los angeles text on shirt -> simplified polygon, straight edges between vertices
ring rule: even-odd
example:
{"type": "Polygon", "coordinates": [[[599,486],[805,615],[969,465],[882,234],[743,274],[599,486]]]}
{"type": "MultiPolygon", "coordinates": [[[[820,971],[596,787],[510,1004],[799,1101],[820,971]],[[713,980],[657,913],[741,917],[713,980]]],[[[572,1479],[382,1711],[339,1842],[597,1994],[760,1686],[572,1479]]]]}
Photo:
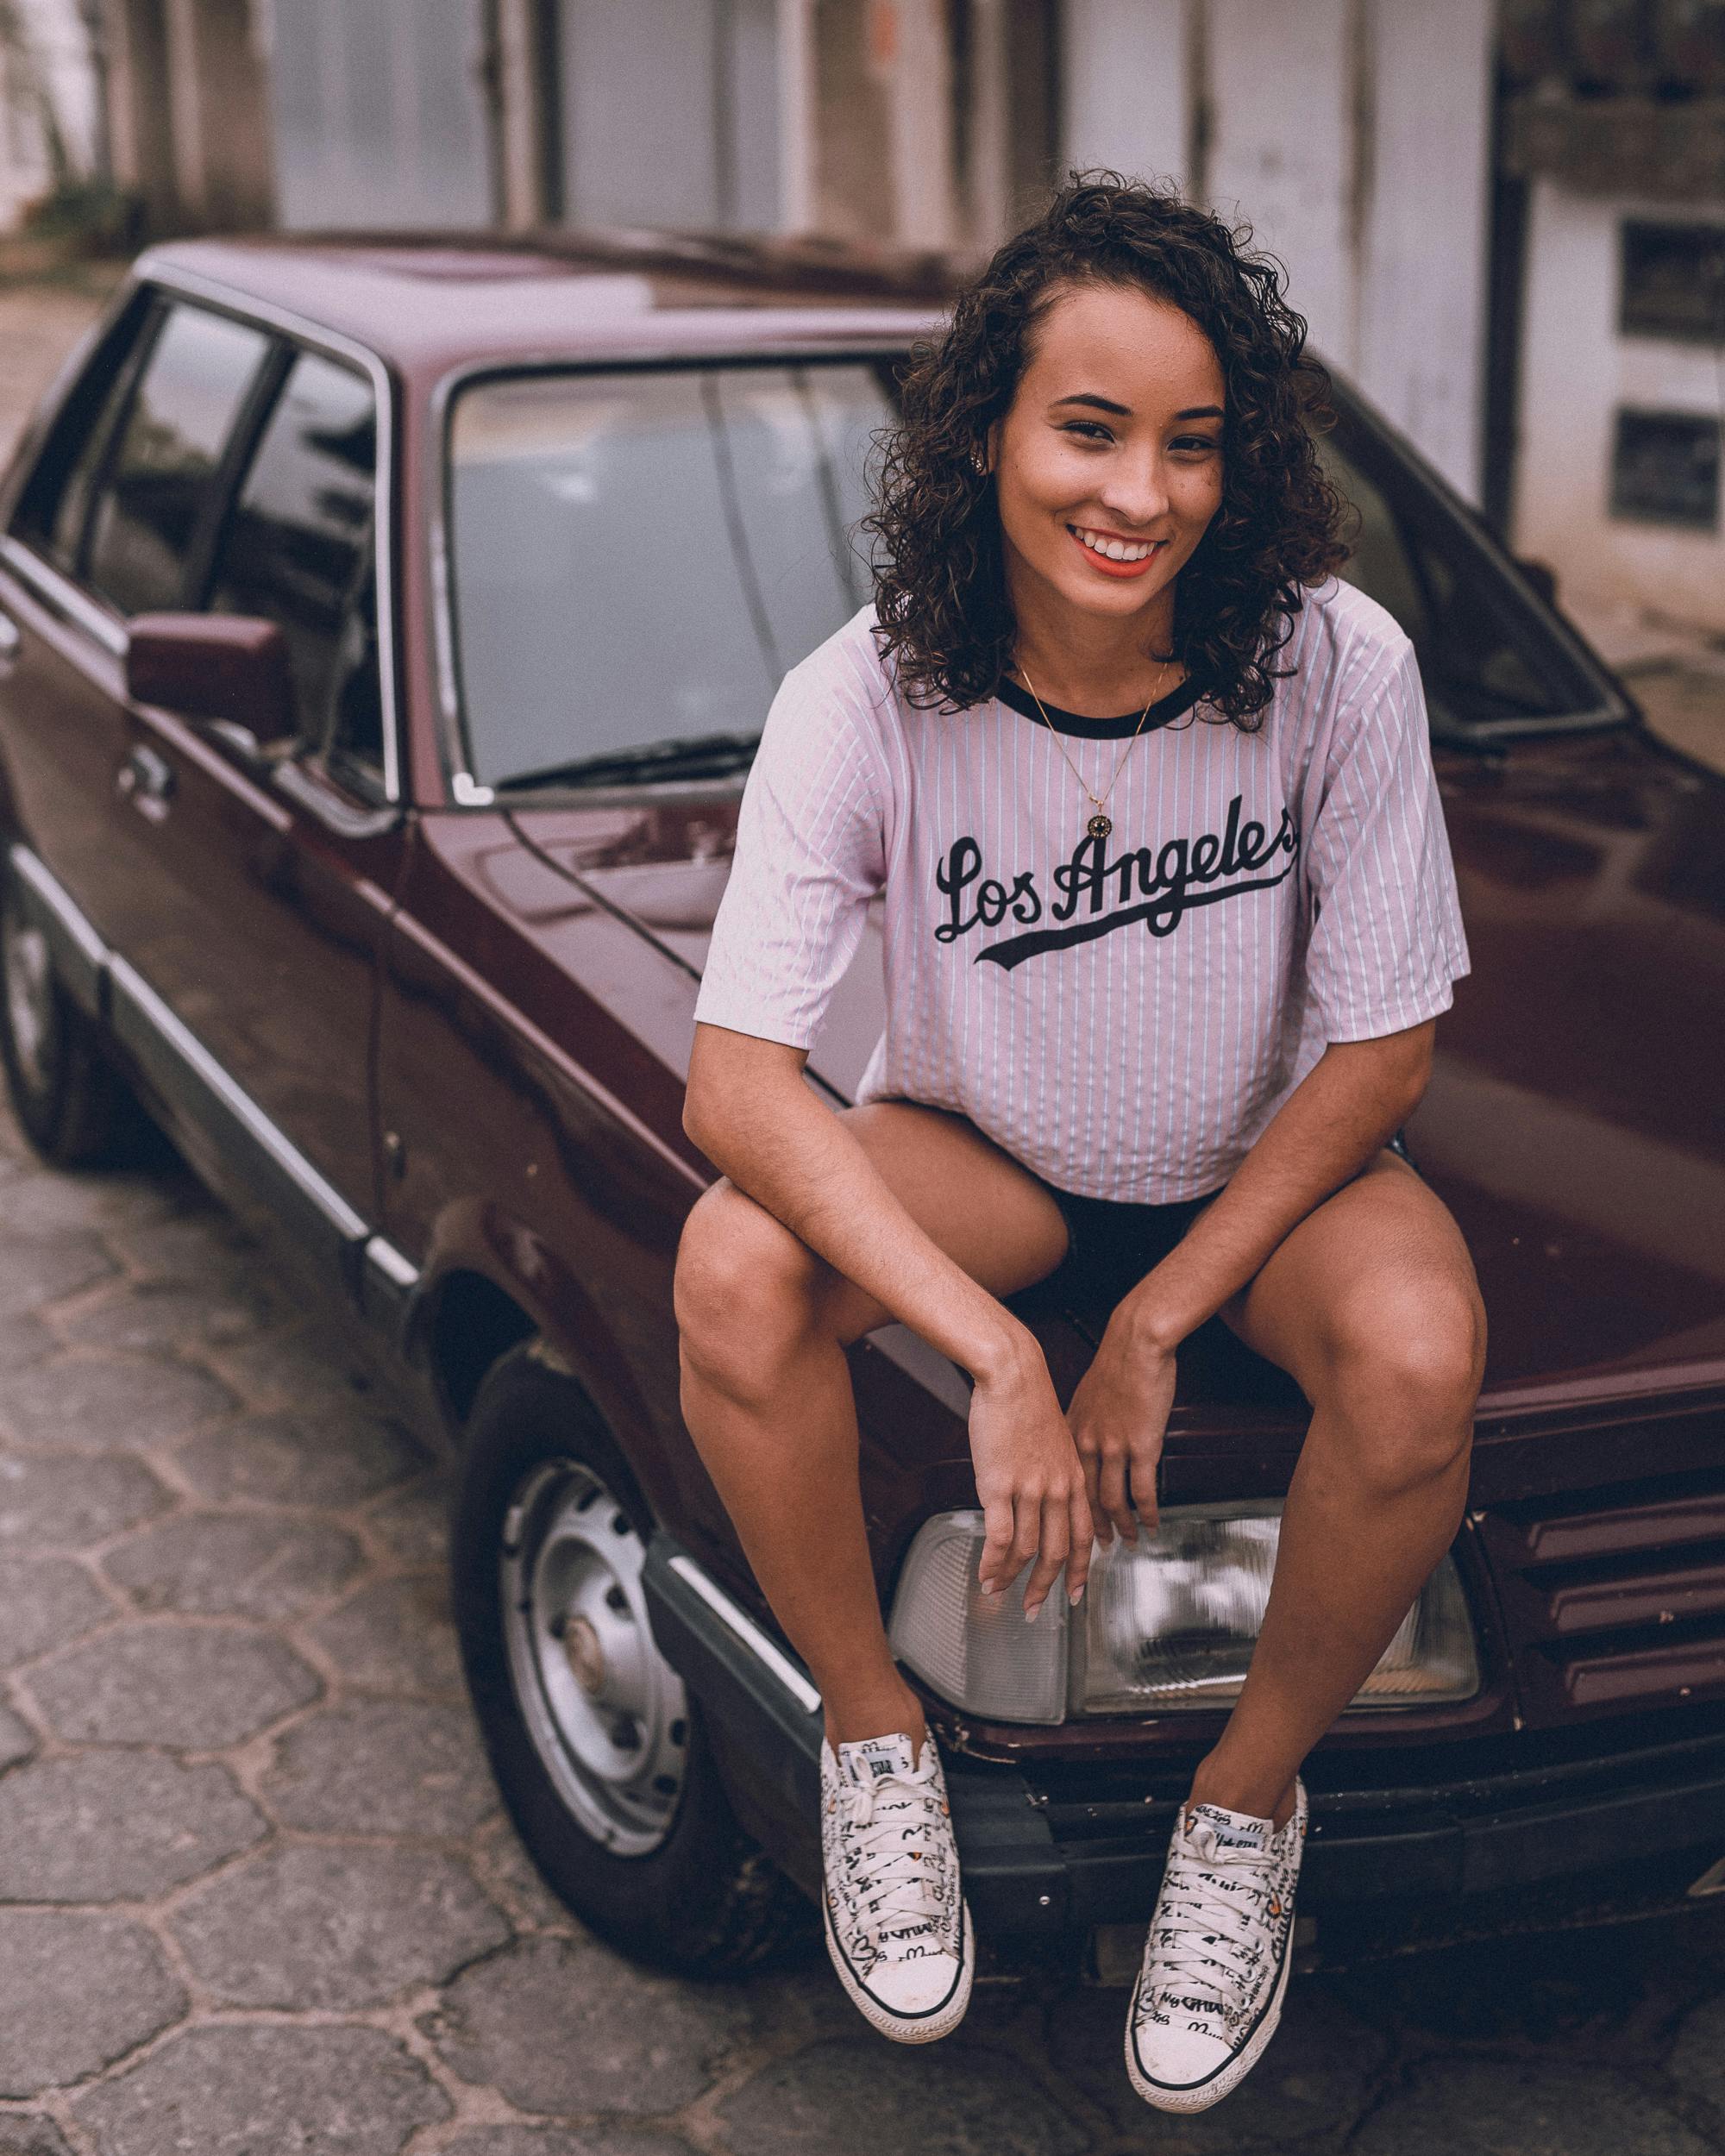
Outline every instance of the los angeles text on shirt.
{"type": "Polygon", "coordinates": [[[1057,895],[1044,907],[1032,870],[1019,871],[1009,883],[984,874],[982,847],[971,835],[957,838],[936,871],[936,884],[946,899],[946,917],[933,928],[936,940],[948,943],[972,931],[998,926],[1008,915],[1027,926],[1044,916],[1071,925],[1001,937],[976,951],[975,962],[989,962],[1009,970],[1043,953],[1090,941],[1138,923],[1157,937],[1171,935],[1189,909],[1275,887],[1292,872],[1298,856],[1300,831],[1285,806],[1274,835],[1258,820],[1242,821],[1243,796],[1236,793],[1229,802],[1223,831],[1168,839],[1158,847],[1132,846],[1109,861],[1107,840],[1087,833],[1051,874],[1057,895]],[[1254,873],[1285,855],[1282,867],[1268,876],[1254,873]],[[1082,906],[1091,918],[1075,919],[1082,906]],[[1113,911],[1101,911],[1112,894],[1113,911]]]}

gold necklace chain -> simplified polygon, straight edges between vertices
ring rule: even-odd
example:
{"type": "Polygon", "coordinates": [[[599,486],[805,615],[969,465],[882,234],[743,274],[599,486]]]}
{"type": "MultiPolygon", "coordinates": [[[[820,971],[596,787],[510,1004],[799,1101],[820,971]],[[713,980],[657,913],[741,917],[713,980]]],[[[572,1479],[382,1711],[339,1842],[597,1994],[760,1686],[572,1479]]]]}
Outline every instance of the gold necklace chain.
{"type": "Polygon", "coordinates": [[[1021,660],[1017,662],[1044,724],[1062,756],[1094,808],[1086,827],[1088,835],[1100,840],[1106,839],[1114,828],[1104,808],[1147,718],[1148,712],[1164,692],[1167,670],[1175,661],[1164,661],[1155,692],[1117,760],[1107,786],[1100,797],[1089,788],[1082,775],[1064,749],[1058,730],[1055,729],[1021,660]]]}

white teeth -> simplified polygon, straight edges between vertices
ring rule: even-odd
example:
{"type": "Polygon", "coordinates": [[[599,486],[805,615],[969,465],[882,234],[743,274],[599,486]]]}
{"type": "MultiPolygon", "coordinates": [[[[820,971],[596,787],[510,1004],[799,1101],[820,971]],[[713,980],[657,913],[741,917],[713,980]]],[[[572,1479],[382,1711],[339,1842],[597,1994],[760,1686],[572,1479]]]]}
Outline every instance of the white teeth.
{"type": "Polygon", "coordinates": [[[1120,561],[1134,561],[1145,559],[1153,549],[1151,542],[1131,544],[1114,539],[1106,539],[1082,528],[1073,527],[1075,534],[1088,548],[1109,559],[1120,561]]]}

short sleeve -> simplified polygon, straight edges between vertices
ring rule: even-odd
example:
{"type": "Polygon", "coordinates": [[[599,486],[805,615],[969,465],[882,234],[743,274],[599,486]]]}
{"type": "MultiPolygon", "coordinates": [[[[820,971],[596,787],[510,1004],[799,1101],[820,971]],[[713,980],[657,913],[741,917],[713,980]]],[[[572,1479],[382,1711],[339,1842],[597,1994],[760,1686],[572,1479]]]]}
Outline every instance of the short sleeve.
{"type": "Polygon", "coordinates": [[[1415,1025],[1451,1006],[1453,982],[1471,970],[1451,851],[1432,761],[1424,693],[1411,645],[1406,645],[1336,728],[1322,798],[1305,843],[1313,917],[1307,956],[1308,979],[1327,1041],[1342,1042],[1376,1037],[1415,1025]]]}
{"type": "Polygon", "coordinates": [[[869,900],[885,881],[885,819],[881,751],[848,698],[806,662],[787,675],[771,706],[742,799],[733,868],[717,913],[694,1016],[700,1022],[802,1048],[813,1046],[828,1000],[857,949],[869,900]]]}

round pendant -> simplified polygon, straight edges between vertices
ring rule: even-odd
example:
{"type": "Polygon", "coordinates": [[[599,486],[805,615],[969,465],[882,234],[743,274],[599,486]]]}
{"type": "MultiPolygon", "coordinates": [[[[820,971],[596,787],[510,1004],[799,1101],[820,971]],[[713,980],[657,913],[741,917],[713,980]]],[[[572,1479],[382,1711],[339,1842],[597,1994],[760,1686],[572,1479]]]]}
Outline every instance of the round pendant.
{"type": "Polygon", "coordinates": [[[1111,834],[1113,828],[1112,821],[1106,814],[1099,811],[1088,819],[1087,829],[1089,835],[1098,839],[1105,839],[1111,834]]]}

